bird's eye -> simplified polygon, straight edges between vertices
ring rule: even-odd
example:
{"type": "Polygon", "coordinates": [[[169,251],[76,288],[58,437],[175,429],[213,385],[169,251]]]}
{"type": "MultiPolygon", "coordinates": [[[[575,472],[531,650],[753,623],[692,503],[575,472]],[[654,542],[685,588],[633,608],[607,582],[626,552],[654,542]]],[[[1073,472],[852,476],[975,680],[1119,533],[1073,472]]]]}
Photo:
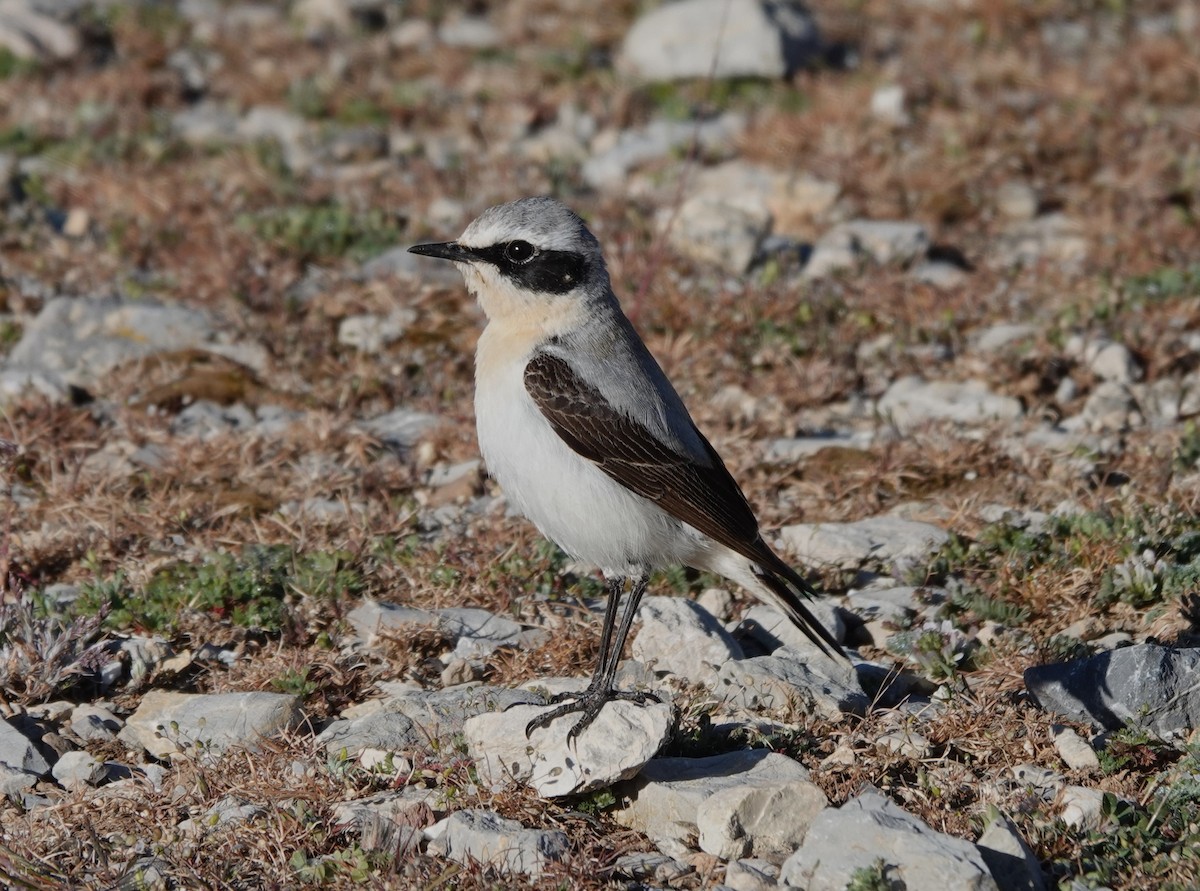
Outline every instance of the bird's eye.
{"type": "Polygon", "coordinates": [[[504,255],[507,260],[514,263],[522,265],[529,262],[537,253],[536,249],[528,242],[522,240],[518,240],[509,243],[505,248],[504,255]]]}

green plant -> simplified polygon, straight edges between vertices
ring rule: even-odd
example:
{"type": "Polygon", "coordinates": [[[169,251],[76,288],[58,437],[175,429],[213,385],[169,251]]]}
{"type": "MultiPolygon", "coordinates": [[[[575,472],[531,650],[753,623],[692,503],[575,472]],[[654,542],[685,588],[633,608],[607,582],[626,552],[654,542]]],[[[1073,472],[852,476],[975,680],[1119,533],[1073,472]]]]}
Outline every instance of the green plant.
{"type": "Polygon", "coordinates": [[[888,877],[888,873],[891,867],[883,858],[877,858],[871,866],[855,869],[851,875],[850,881],[846,886],[846,891],[893,891],[894,885],[888,877]]]}
{"type": "Polygon", "coordinates": [[[315,692],[318,686],[314,681],[309,680],[310,666],[305,666],[299,669],[290,669],[271,681],[272,688],[278,692],[290,694],[302,697],[306,697],[315,692]]]}
{"type": "Polygon", "coordinates": [[[80,596],[72,608],[78,614],[91,614],[107,608],[106,626],[120,628],[134,627],[154,631],[168,631],[177,626],[182,610],[198,610],[229,618],[235,624],[279,630],[285,617],[284,600],[290,596],[329,598],[360,592],[364,581],[346,551],[297,553],[287,546],[250,546],[238,554],[211,554],[198,564],[179,563],[157,571],[140,591],[134,590],[122,573],[84,585],[80,596]]]}
{"type": "Polygon", "coordinates": [[[271,209],[242,215],[236,220],[239,227],[297,256],[301,261],[344,256],[358,259],[378,252],[394,244],[400,236],[400,229],[394,217],[384,211],[372,209],[357,213],[335,202],[311,206],[295,206],[271,209]]]}

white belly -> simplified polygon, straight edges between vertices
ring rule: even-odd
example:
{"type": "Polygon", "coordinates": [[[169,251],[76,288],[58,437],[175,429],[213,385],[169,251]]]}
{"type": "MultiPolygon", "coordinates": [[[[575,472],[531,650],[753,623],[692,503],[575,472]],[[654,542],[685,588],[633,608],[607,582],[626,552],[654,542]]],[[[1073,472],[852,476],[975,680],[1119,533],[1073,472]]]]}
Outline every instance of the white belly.
{"type": "Polygon", "coordinates": [[[480,343],[480,362],[490,373],[477,373],[475,401],[480,448],[491,475],[498,481],[510,503],[572,557],[598,565],[606,574],[627,575],[637,570],[690,562],[701,545],[696,534],[650,502],[624,488],[591,463],[571,450],[556,434],[525,389],[523,381],[524,361],[493,363],[484,361],[485,343],[480,343]]]}

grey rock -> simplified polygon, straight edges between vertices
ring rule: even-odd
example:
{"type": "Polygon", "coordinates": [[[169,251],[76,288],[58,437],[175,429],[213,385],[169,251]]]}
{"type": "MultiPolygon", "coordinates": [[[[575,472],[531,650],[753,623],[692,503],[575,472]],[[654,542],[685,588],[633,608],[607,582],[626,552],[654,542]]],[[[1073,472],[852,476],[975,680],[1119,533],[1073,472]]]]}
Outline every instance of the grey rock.
{"type": "MultiPolygon", "coordinates": [[[[676,149],[692,144],[693,138],[707,155],[730,150],[747,125],[747,120],[743,115],[728,112],[718,117],[695,124],[682,121],[655,120],[641,128],[624,130],[612,137],[609,145],[599,148],[584,164],[581,170],[582,177],[589,186],[598,189],[619,187],[631,171],[647,163],[669,157],[676,149]]],[[[604,142],[599,136],[596,143],[604,142]]]]}
{"type": "Polygon", "coordinates": [[[368,601],[351,611],[347,618],[361,640],[369,646],[380,636],[393,636],[427,628],[436,629],[449,639],[456,641],[454,653],[460,658],[470,658],[488,655],[501,647],[517,647],[535,645],[543,639],[544,632],[535,629],[527,630],[517,623],[479,608],[445,608],[431,611],[372,601],[368,601]]]}
{"type": "Polygon", "coordinates": [[[1030,220],[1017,222],[1011,226],[995,240],[990,262],[993,267],[999,268],[1031,266],[1041,261],[1054,262],[1068,267],[1077,266],[1087,257],[1090,247],[1082,228],[1078,223],[1059,213],[1052,213],[1030,220]]]}
{"type": "MultiPolygon", "coordinates": [[[[774,607],[764,604],[755,604],[746,611],[734,631],[734,635],[739,638],[750,638],[770,654],[782,647],[786,647],[796,652],[816,654],[820,652],[803,631],[790,621],[784,614],[774,607]]],[[[838,609],[827,600],[816,598],[804,602],[809,611],[834,639],[840,642],[845,639],[846,627],[838,609]]]]}
{"type": "Polygon", "coordinates": [[[1014,344],[1026,341],[1036,336],[1037,329],[1033,324],[1019,323],[998,323],[978,332],[975,337],[975,346],[978,351],[986,353],[995,353],[1010,347],[1014,344]]]}
{"type": "Polygon", "coordinates": [[[677,210],[664,208],[660,215],[660,225],[670,225],[668,241],[677,252],[700,262],[713,264],[733,274],[741,274],[749,268],[771,224],[770,211],[752,196],[720,197],[701,194],[688,197],[677,210]]]}
{"type": "Polygon", "coordinates": [[[88,386],[100,375],[125,362],[162,352],[208,348],[214,336],[213,322],[203,313],[182,307],[130,302],[115,299],[57,297],[48,302],[25,330],[20,340],[10,353],[6,364],[9,369],[38,372],[77,386],[88,386]]]}
{"type": "Polygon", "coordinates": [[[779,866],[757,858],[731,860],[726,866],[724,883],[734,891],[772,891],[777,888],[780,871],[779,866]]]}
{"type": "Polygon", "coordinates": [[[711,204],[745,208],[749,215],[769,221],[771,230],[777,234],[806,235],[814,220],[824,217],[833,207],[840,193],[840,186],[836,183],[819,179],[803,173],[780,170],[740,160],[731,160],[699,170],[689,184],[689,194],[702,197],[711,204]]]}
{"type": "Polygon", "coordinates": [[[66,402],[70,394],[65,382],[56,374],[24,368],[7,368],[0,370],[0,402],[8,402],[17,398],[33,395],[40,396],[52,403],[66,402]]]}
{"type": "Polygon", "coordinates": [[[663,81],[706,77],[727,78],[742,77],[783,78],[816,57],[822,47],[815,22],[801,7],[789,4],[771,4],[750,0],[683,0],[653,9],[636,20],[624,40],[617,66],[624,72],[646,80],[663,81]]]}
{"type": "Polygon", "coordinates": [[[336,804],[331,812],[333,822],[337,827],[359,832],[363,849],[386,851],[393,854],[415,848],[422,840],[423,830],[431,825],[446,812],[446,804],[441,790],[429,789],[414,785],[336,804]]]}
{"type": "Polygon", "coordinates": [[[1128,724],[1143,728],[1168,741],[1184,738],[1200,724],[1200,684],[1195,683],[1200,674],[1200,648],[1178,649],[1147,643],[1106,652],[1084,659],[1027,669],[1024,676],[1026,686],[1039,706],[1075,720],[1089,722],[1098,727],[1112,730],[1128,724]]]}
{"type": "Polygon", "coordinates": [[[0,0],[0,46],[19,59],[46,61],[66,60],[75,56],[81,48],[81,39],[76,29],[57,20],[37,9],[26,0],[0,0]]]}
{"type": "Polygon", "coordinates": [[[1064,427],[1076,420],[1084,429],[1099,433],[1122,432],[1141,425],[1143,420],[1138,408],[1137,402],[1128,386],[1116,381],[1103,381],[1095,387],[1089,395],[1079,415],[1064,422],[1064,427]]]}
{"type": "Polygon", "coordinates": [[[680,879],[693,873],[694,868],[666,854],[658,852],[636,852],[619,857],[613,865],[613,874],[634,879],[651,881],[668,886],[680,879]]]}
{"type": "Polygon", "coordinates": [[[156,757],[165,758],[184,752],[219,755],[231,749],[258,750],[263,741],[297,726],[302,719],[299,696],[261,692],[213,694],[186,694],[152,689],[144,695],[138,708],[128,719],[118,737],[129,744],[143,748],[156,757]]]}
{"type": "Polygon", "coordinates": [[[815,280],[831,277],[839,273],[854,270],[864,262],[865,256],[853,235],[843,227],[835,227],[820,237],[816,242],[802,271],[802,277],[807,280],[815,280]]]}
{"type": "Polygon", "coordinates": [[[969,277],[968,271],[961,266],[947,261],[937,260],[927,260],[916,263],[911,270],[911,275],[914,280],[944,290],[956,289],[966,283],[969,277]]]}
{"type": "Polygon", "coordinates": [[[807,653],[794,653],[785,649],[773,655],[725,663],[712,686],[714,694],[726,701],[750,710],[762,709],[787,714],[816,714],[831,720],[839,720],[846,714],[865,715],[870,704],[861,687],[853,670],[824,657],[817,661],[807,653]],[[827,672],[838,677],[825,676],[827,672]]]}
{"type": "Polygon", "coordinates": [[[1007,181],[998,188],[995,197],[995,204],[997,212],[1002,216],[1010,220],[1019,221],[1033,220],[1037,213],[1039,205],[1039,199],[1037,191],[1027,183],[1019,181],[1007,181]]]}
{"type": "Polygon", "coordinates": [[[477,684],[437,691],[414,690],[398,692],[382,706],[386,710],[400,713],[412,720],[424,740],[436,740],[443,744],[451,742],[463,731],[467,720],[478,715],[502,711],[516,705],[542,705],[543,699],[531,691],[477,684]]]}
{"type": "Polygon", "coordinates": [[[1082,770],[1086,771],[1097,770],[1100,766],[1098,756],[1092,746],[1072,729],[1066,727],[1056,726],[1051,729],[1056,750],[1063,761],[1071,770],[1082,770]]]}
{"type": "Polygon", "coordinates": [[[963,425],[975,425],[997,420],[1014,420],[1024,413],[1019,399],[993,393],[983,381],[974,380],[963,382],[941,381],[927,381],[917,375],[903,376],[895,381],[878,401],[878,412],[892,421],[902,431],[910,430],[928,422],[945,421],[963,425]]]}
{"type": "Polygon", "coordinates": [[[850,449],[864,451],[869,448],[875,438],[874,434],[868,431],[845,433],[832,432],[801,437],[776,439],[770,442],[765,454],[766,460],[781,463],[792,463],[814,455],[827,448],[850,449]]]}
{"type": "Polygon", "coordinates": [[[49,773],[50,765],[38,750],[33,741],[19,730],[7,719],[0,719],[0,763],[14,769],[40,775],[49,773]]]}
{"type": "Polygon", "coordinates": [[[1089,368],[1099,377],[1105,380],[1128,384],[1140,379],[1143,375],[1140,364],[1127,347],[1119,343],[1110,342],[1098,346],[1088,360],[1089,368]]]}
{"type": "Polygon", "coordinates": [[[500,45],[503,39],[497,29],[485,18],[480,16],[462,15],[449,17],[441,25],[437,32],[438,39],[446,45],[471,49],[486,49],[500,45]]]}
{"type": "Polygon", "coordinates": [[[988,824],[977,843],[980,853],[997,885],[1004,891],[1044,891],[1045,884],[1040,864],[1036,856],[1022,837],[1014,823],[1006,817],[997,813],[988,824]]]}
{"type": "Polygon", "coordinates": [[[782,755],[761,749],[739,751],[703,758],[661,758],[649,762],[636,777],[618,788],[620,804],[611,813],[620,825],[645,833],[660,846],[664,840],[686,840],[697,836],[699,813],[704,802],[719,791],[733,789],[764,788],[809,781],[808,771],[800,764],[782,755]]]}
{"type": "Polygon", "coordinates": [[[441,422],[435,415],[399,408],[392,411],[358,423],[357,427],[377,439],[387,447],[399,452],[405,452],[417,444],[429,431],[441,422]]]}
{"type": "Polygon", "coordinates": [[[504,873],[518,873],[538,878],[549,863],[563,860],[569,852],[569,843],[566,834],[560,831],[527,829],[517,821],[505,819],[491,812],[480,809],[456,811],[426,832],[433,837],[429,844],[429,852],[462,863],[474,861],[496,868],[504,873]]]}
{"type": "Polygon", "coordinates": [[[21,770],[0,762],[0,794],[9,800],[18,803],[22,802],[26,797],[32,795],[32,790],[38,782],[38,775],[21,770]]]}
{"type": "Polygon", "coordinates": [[[948,532],[931,524],[888,516],[880,516],[850,523],[830,523],[796,524],[784,527],[778,533],[785,547],[808,565],[853,570],[868,565],[886,565],[902,561],[923,559],[935,552],[950,538],[948,532]]]}
{"type": "Polygon", "coordinates": [[[967,841],[935,831],[875,790],[862,793],[838,809],[826,809],[815,820],[799,849],[783,864],[780,882],[814,891],[842,891],[851,883],[855,870],[872,868],[880,858],[887,864],[889,880],[907,888],[936,888],[948,891],[999,891],[977,847],[967,841]]]}
{"type": "Polygon", "coordinates": [[[1025,763],[1012,766],[1010,770],[1014,779],[1019,784],[1037,791],[1043,798],[1048,800],[1053,799],[1066,784],[1065,776],[1055,771],[1036,764],[1025,763]]]}
{"type": "Polygon", "coordinates": [[[233,796],[225,796],[208,809],[199,818],[183,820],[177,828],[186,833],[202,833],[208,831],[222,829],[233,829],[248,821],[266,814],[266,809],[259,805],[245,802],[233,796]]]}
{"type": "Polygon", "coordinates": [[[114,740],[121,727],[123,722],[107,708],[93,704],[81,704],[73,709],[70,716],[70,728],[81,740],[114,740]]]}
{"type": "Polygon", "coordinates": [[[343,319],[339,324],[337,337],[339,344],[352,347],[361,352],[371,355],[380,353],[383,349],[401,338],[409,327],[416,319],[416,313],[410,309],[399,309],[384,317],[373,314],[352,315],[343,319]]]}
{"type": "Polygon", "coordinates": [[[1104,794],[1101,790],[1077,785],[1068,785],[1062,791],[1059,798],[1061,806],[1060,818],[1067,826],[1087,831],[1099,829],[1103,822],[1103,800],[1104,794]]]}
{"type": "Polygon", "coordinates": [[[211,100],[207,100],[175,112],[171,119],[171,128],[182,141],[190,145],[201,147],[231,143],[237,140],[238,119],[235,113],[223,104],[211,100]]]}
{"type": "Polygon", "coordinates": [[[76,791],[97,785],[106,775],[106,766],[85,751],[69,751],[60,756],[53,766],[52,775],[67,791],[76,791]]]}
{"type": "Polygon", "coordinates": [[[639,704],[620,700],[606,704],[595,721],[571,742],[566,735],[579,719],[578,713],[567,714],[526,737],[525,728],[531,719],[546,711],[546,707],[516,706],[505,711],[481,714],[466,721],[464,728],[468,752],[476,761],[481,782],[494,787],[513,781],[530,784],[540,796],[551,797],[580,793],[606,787],[633,775],[658,752],[669,736],[674,722],[674,708],[668,703],[639,704]]]}
{"type": "Polygon", "coordinates": [[[324,747],[327,753],[335,755],[343,751],[350,757],[358,757],[364,750],[369,749],[390,753],[402,753],[425,748],[428,740],[406,715],[396,712],[382,712],[352,719],[334,721],[317,736],[316,742],[324,747]]]}
{"type": "Polygon", "coordinates": [[[743,655],[740,645],[711,614],[689,599],[677,597],[651,596],[644,599],[638,613],[642,624],[633,642],[631,650],[633,656],[655,671],[665,671],[698,683],[708,683],[724,663],[732,659],[740,659],[743,655]]]}
{"type": "Polygon", "coordinates": [[[870,111],[875,118],[894,127],[902,127],[907,125],[911,120],[905,108],[906,92],[903,86],[898,84],[887,84],[876,89],[872,94],[870,104],[870,111]]]}
{"type": "Polygon", "coordinates": [[[759,785],[747,785],[717,790],[700,804],[697,814],[700,850],[726,860],[750,856],[781,864],[800,844],[816,816],[829,804],[821,789],[809,780],[796,779],[789,781],[772,781],[759,785]]]}
{"type": "Polygon", "coordinates": [[[881,265],[892,263],[909,263],[928,249],[930,241],[928,231],[923,224],[903,221],[883,221],[860,219],[841,224],[840,228],[849,233],[863,252],[874,262],[881,265]]]}

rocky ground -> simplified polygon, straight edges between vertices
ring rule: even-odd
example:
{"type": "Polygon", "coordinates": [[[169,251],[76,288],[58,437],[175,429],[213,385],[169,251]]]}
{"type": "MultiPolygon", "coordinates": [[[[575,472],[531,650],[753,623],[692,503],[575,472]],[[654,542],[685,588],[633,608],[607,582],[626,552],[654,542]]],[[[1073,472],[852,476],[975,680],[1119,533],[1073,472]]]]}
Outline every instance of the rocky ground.
{"type": "Polygon", "coordinates": [[[0,386],[6,447],[0,607],[0,872],[11,887],[604,887],[872,889],[1195,888],[1200,882],[1200,528],[1200,149],[1200,2],[815,1],[806,9],[740,0],[594,4],[577,0],[510,2],[0,0],[0,386]],[[479,463],[472,422],[472,348],[482,320],[454,270],[404,253],[410,243],[451,238],[486,205],[547,192],[578,208],[601,240],[625,307],[748,495],[774,542],[829,593],[815,608],[853,655],[853,669],[826,661],[774,613],[713,577],[673,571],[656,578],[633,635],[620,683],[658,692],[663,705],[615,704],[571,746],[565,718],[525,739],[523,727],[550,695],[584,685],[598,640],[601,585],[509,512],[479,463]]]}

